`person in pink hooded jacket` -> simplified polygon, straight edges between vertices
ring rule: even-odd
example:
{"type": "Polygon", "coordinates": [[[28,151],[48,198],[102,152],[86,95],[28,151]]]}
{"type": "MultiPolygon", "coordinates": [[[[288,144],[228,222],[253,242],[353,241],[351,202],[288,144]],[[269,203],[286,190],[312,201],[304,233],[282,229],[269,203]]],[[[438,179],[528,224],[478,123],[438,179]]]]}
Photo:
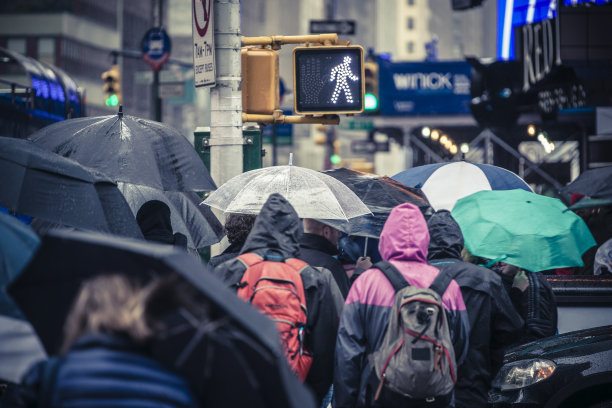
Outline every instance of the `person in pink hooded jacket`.
{"type": "MultiPolygon", "coordinates": [[[[352,285],[346,300],[341,317],[336,346],[334,377],[334,408],[372,406],[371,396],[375,393],[369,381],[371,371],[368,356],[379,348],[386,330],[395,295],[393,287],[380,270],[372,267],[360,275],[352,285]]],[[[439,269],[426,263],[430,238],[427,223],[418,207],[407,202],[394,208],[390,214],[383,228],[379,243],[379,251],[383,259],[393,264],[401,273],[410,285],[417,287],[429,287],[439,273],[439,269]]],[[[461,364],[467,354],[469,331],[469,322],[466,309],[460,289],[456,281],[452,280],[443,295],[442,299],[447,315],[457,363],[461,364]]]]}

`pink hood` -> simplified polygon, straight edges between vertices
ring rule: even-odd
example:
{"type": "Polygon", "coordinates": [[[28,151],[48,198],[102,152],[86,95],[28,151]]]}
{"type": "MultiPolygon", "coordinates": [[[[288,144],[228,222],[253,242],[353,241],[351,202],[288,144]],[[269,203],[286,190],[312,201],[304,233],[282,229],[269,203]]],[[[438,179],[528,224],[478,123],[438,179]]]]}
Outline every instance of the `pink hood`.
{"type": "Polygon", "coordinates": [[[381,232],[379,244],[379,252],[384,260],[411,261],[415,261],[421,263],[426,263],[430,237],[427,224],[419,208],[411,203],[405,203],[397,206],[392,210],[381,232]]]}

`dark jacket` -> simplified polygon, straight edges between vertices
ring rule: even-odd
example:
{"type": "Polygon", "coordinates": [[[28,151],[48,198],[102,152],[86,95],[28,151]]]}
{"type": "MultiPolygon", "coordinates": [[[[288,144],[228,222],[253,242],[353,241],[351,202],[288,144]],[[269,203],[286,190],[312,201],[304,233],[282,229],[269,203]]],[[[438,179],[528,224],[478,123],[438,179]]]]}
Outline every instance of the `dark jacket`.
{"type": "Polygon", "coordinates": [[[222,253],[211,258],[208,265],[214,268],[215,267],[226,261],[236,257],[240,254],[240,251],[243,245],[242,241],[241,243],[233,243],[225,249],[222,253]]]}
{"type": "MultiPolygon", "coordinates": [[[[380,347],[389,321],[389,316],[395,297],[395,290],[380,270],[372,267],[359,276],[352,285],[342,312],[336,347],[336,365],[334,371],[334,399],[336,408],[365,406],[368,388],[374,394],[367,382],[371,372],[368,356],[380,347]]],[[[429,287],[439,273],[438,269],[427,264],[427,251],[429,243],[429,235],[425,219],[417,206],[407,203],[394,207],[385,224],[380,237],[379,251],[383,259],[393,264],[400,272],[410,285],[417,287],[429,287]]],[[[447,314],[457,361],[463,361],[467,352],[469,329],[468,317],[458,283],[452,280],[443,295],[442,300],[447,314]]]]}
{"type": "MultiPolygon", "coordinates": [[[[82,407],[95,408],[124,407],[195,408],[197,405],[185,381],[180,377],[162,367],[160,363],[147,356],[138,348],[125,340],[105,335],[88,335],[77,340],[68,353],[61,359],[57,369],[54,385],[51,389],[49,407],[82,407]]],[[[10,406],[15,408],[38,407],[44,370],[49,360],[34,365],[24,377],[21,388],[15,393],[10,406]]]]}
{"type": "MultiPolygon", "coordinates": [[[[311,267],[307,267],[300,272],[304,286],[307,310],[307,322],[305,343],[306,349],[313,354],[313,362],[305,382],[314,392],[319,404],[326,394],[332,382],[334,348],[338,325],[338,317],[332,295],[324,274],[311,267]]],[[[290,203],[279,194],[272,194],[260,212],[250,233],[240,253],[254,252],[260,255],[279,255],[286,259],[291,257],[299,258],[299,249],[298,240],[302,230],[299,218],[290,203]]],[[[245,264],[238,259],[232,259],[216,267],[213,272],[234,290],[238,286],[246,269],[245,264]]]]}
{"type": "Polygon", "coordinates": [[[534,273],[526,271],[526,275],[529,281],[527,289],[523,292],[516,287],[512,287],[513,283],[514,277],[509,275],[501,275],[502,280],[515,308],[525,321],[524,331],[519,339],[517,339],[516,344],[521,344],[542,338],[555,335],[557,331],[558,316],[556,299],[552,287],[544,275],[540,273],[534,273]]]}
{"type": "Polygon", "coordinates": [[[310,233],[303,233],[299,240],[300,252],[299,259],[304,261],[313,266],[318,266],[323,267],[331,271],[334,278],[344,298],[347,296],[349,288],[349,280],[342,264],[337,258],[339,251],[335,246],[324,237],[310,233]]]}
{"type": "Polygon", "coordinates": [[[428,257],[429,263],[452,276],[459,284],[467,310],[471,328],[468,353],[465,363],[459,366],[457,383],[455,389],[455,400],[457,408],[487,407],[487,395],[492,380],[502,363],[504,349],[518,339],[523,330],[524,322],[514,308],[502,284],[502,280],[494,271],[463,261],[461,257],[461,253],[464,243],[460,228],[448,211],[438,211],[427,221],[431,238],[428,257]]]}

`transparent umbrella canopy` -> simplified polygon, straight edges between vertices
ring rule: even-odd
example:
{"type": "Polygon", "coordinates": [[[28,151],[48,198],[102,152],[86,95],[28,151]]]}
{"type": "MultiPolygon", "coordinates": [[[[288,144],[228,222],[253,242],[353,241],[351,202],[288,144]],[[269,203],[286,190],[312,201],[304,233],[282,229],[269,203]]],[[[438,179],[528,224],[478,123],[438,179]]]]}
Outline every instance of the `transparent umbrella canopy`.
{"type": "Polygon", "coordinates": [[[203,203],[228,213],[258,214],[271,193],[278,193],[284,196],[295,209],[300,218],[347,220],[371,213],[369,209],[354,192],[341,182],[332,177],[317,171],[302,167],[294,166],[290,164],[253,170],[234,177],[222,185],[207,198],[203,203]]]}

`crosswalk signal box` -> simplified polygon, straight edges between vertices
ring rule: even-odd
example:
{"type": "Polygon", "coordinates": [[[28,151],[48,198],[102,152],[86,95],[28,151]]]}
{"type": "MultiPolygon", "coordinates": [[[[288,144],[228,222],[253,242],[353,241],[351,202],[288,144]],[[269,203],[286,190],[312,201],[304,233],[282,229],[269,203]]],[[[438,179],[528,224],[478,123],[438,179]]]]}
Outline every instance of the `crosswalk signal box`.
{"type": "Polygon", "coordinates": [[[299,114],[352,114],[361,113],[364,109],[364,48],[355,44],[354,46],[319,46],[297,47],[293,49],[294,83],[294,111],[299,114]]]}

